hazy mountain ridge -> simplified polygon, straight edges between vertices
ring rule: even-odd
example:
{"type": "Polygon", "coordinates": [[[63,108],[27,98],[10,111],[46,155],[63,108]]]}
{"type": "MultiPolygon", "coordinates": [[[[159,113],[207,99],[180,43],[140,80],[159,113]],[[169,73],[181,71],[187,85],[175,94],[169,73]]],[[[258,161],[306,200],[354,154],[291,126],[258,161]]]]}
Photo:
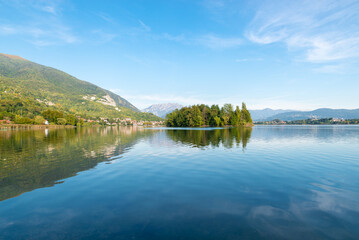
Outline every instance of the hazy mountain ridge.
{"type": "Polygon", "coordinates": [[[179,109],[183,107],[183,106],[177,103],[166,103],[162,104],[154,104],[142,110],[144,112],[151,113],[157,116],[164,118],[169,113],[175,110],[175,109],[179,109]]]}
{"type": "Polygon", "coordinates": [[[266,120],[268,118],[273,116],[277,114],[289,112],[292,112],[296,110],[286,110],[278,109],[264,108],[266,109],[256,110],[249,110],[251,114],[253,120],[256,121],[266,120]]]}
{"type": "Polygon", "coordinates": [[[311,111],[295,111],[287,112],[276,114],[265,119],[266,121],[270,121],[275,119],[279,119],[285,121],[311,119],[315,118],[316,119],[326,118],[351,119],[359,119],[359,109],[335,109],[325,108],[321,108],[311,111]]]}
{"type": "MultiPolygon", "coordinates": [[[[118,118],[131,117],[135,119],[146,118],[151,118],[151,116],[141,112],[133,105],[125,99],[112,92],[85,81],[80,80],[62,71],[35,63],[27,60],[20,57],[6,54],[0,54],[0,92],[1,102],[3,107],[0,111],[7,112],[11,107],[14,114],[19,114],[18,111],[21,107],[21,113],[24,113],[30,117],[46,109],[50,108],[78,115],[92,117],[118,118]]],[[[158,118],[152,115],[152,118],[158,118]]]]}

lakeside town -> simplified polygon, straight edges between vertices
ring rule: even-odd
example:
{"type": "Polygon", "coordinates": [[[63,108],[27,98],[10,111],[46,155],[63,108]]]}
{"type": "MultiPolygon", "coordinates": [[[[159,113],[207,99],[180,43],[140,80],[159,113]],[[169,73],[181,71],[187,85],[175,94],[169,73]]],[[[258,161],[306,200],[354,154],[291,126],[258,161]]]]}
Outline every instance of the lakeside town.
{"type": "Polygon", "coordinates": [[[96,120],[81,118],[77,118],[76,125],[69,125],[65,122],[58,121],[57,124],[50,122],[46,119],[43,120],[43,122],[30,124],[20,124],[10,120],[11,119],[6,119],[0,120],[0,129],[3,128],[45,128],[49,127],[53,128],[62,127],[71,127],[102,126],[162,126],[166,123],[163,121],[148,121],[136,120],[129,118],[123,118],[125,119],[117,118],[102,118],[102,117],[96,120]]]}

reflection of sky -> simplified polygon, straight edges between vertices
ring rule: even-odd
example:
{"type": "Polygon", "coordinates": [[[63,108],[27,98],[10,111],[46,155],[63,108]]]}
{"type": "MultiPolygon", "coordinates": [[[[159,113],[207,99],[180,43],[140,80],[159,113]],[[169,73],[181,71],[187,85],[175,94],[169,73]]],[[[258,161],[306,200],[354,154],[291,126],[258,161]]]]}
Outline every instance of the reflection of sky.
{"type": "MultiPolygon", "coordinates": [[[[135,235],[126,235],[127,239],[134,236],[140,238],[146,234],[170,231],[187,233],[195,239],[207,238],[222,239],[230,233],[234,236],[240,232],[256,239],[265,238],[304,239],[354,239],[358,237],[359,213],[359,150],[358,127],[300,127],[255,127],[245,151],[241,147],[225,148],[223,146],[215,147],[196,148],[184,143],[172,141],[164,130],[141,139],[127,151],[114,158],[111,164],[99,164],[94,169],[82,172],[53,187],[40,189],[0,202],[0,229],[8,236],[24,236],[13,231],[18,228],[24,233],[38,234],[46,225],[53,233],[70,232],[91,237],[91,229],[106,233],[120,234],[133,233],[135,235]],[[211,235],[202,235],[206,232],[211,235]]],[[[166,239],[175,239],[169,232],[166,239]]]]}

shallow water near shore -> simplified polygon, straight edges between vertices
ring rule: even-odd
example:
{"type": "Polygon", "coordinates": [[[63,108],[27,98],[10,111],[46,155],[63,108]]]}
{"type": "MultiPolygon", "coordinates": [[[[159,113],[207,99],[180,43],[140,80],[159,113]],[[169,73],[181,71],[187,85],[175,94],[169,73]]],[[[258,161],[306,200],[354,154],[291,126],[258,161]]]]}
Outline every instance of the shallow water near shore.
{"type": "Polygon", "coordinates": [[[256,126],[252,128],[232,128],[180,129],[129,127],[25,130],[0,131],[0,239],[201,239],[359,239],[359,136],[359,126],[256,126]]]}

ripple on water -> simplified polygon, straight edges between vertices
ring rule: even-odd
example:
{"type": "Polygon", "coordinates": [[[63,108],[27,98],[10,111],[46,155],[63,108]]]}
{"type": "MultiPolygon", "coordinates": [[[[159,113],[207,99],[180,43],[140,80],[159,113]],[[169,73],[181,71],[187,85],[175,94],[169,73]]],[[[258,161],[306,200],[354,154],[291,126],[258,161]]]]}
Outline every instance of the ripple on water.
{"type": "Polygon", "coordinates": [[[35,236],[40,239],[205,239],[359,239],[359,209],[359,127],[323,126],[256,126],[251,130],[229,129],[199,129],[193,130],[161,129],[139,130],[129,129],[63,130],[51,131],[47,134],[36,132],[0,133],[1,156],[0,169],[0,230],[4,239],[26,239],[35,236]]]}

